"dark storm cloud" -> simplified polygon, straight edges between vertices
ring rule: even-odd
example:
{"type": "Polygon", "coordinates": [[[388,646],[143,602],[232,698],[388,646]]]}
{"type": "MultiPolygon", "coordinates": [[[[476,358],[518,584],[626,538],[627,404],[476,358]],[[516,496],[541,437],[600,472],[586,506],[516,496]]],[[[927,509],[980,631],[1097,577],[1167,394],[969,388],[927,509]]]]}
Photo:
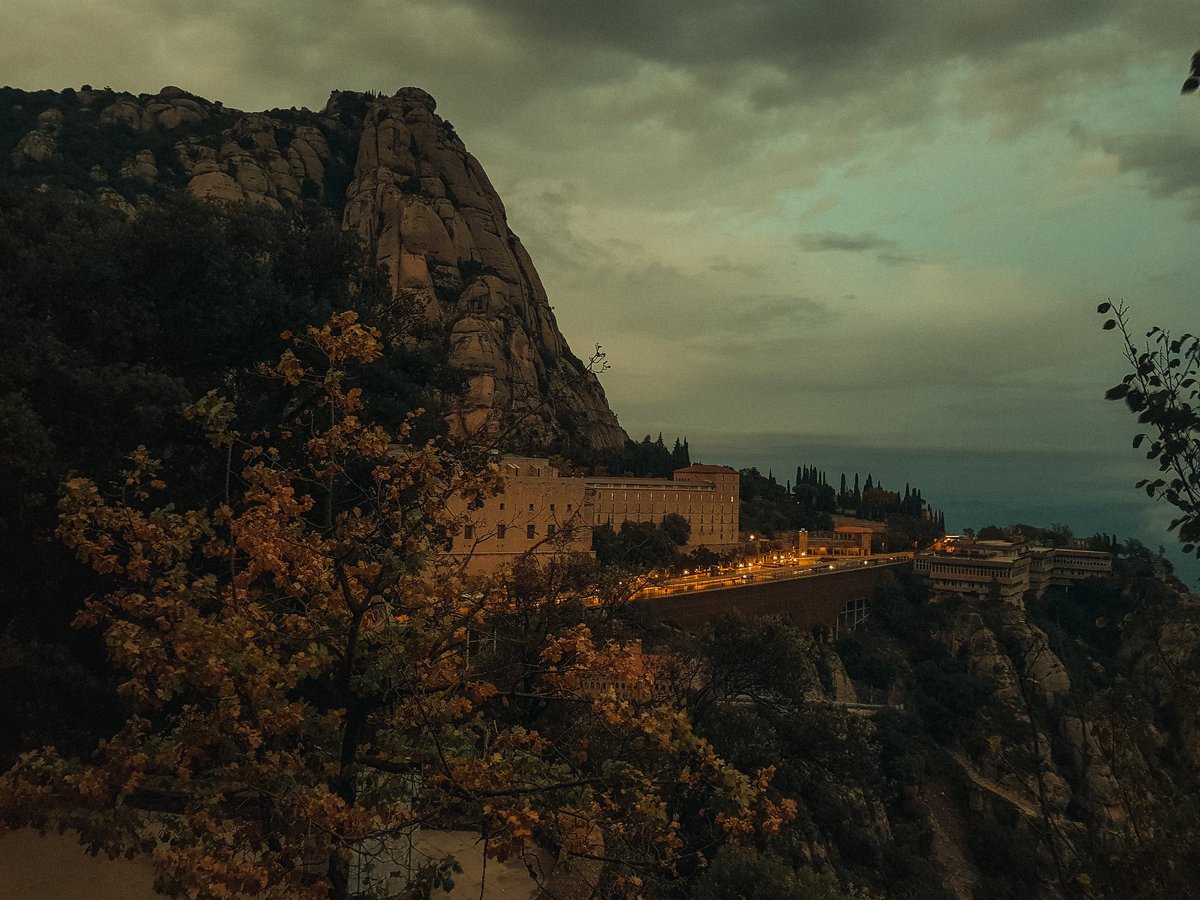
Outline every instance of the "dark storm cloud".
{"type": "Polygon", "coordinates": [[[885,239],[875,235],[866,233],[857,236],[839,233],[803,234],[798,239],[802,249],[815,252],[830,251],[860,253],[894,249],[898,244],[894,241],[885,239]]]}
{"type": "Polygon", "coordinates": [[[870,255],[879,261],[889,265],[900,265],[915,264],[921,262],[918,258],[898,252],[900,246],[897,242],[869,233],[854,235],[832,232],[815,234],[807,234],[799,236],[798,241],[802,249],[809,252],[837,252],[870,255]]]}
{"type": "MultiPolygon", "coordinates": [[[[1154,196],[1179,200],[1187,204],[1190,218],[1200,218],[1200,168],[1196,162],[1197,137],[1195,133],[1176,132],[1129,138],[1111,138],[1103,141],[1104,148],[1118,157],[1120,171],[1138,174],[1145,178],[1150,192],[1154,196]]],[[[1200,106],[1195,113],[1200,118],[1200,106]]]]}
{"type": "Polygon", "coordinates": [[[952,0],[749,0],[614,0],[608,3],[565,3],[560,0],[463,0],[500,29],[534,43],[575,47],[581,60],[609,54],[689,73],[709,91],[739,93],[755,108],[802,107],[852,95],[859,104],[872,93],[881,101],[875,110],[880,118],[933,114],[945,100],[927,79],[954,67],[966,71],[995,69],[997,77],[977,80],[963,111],[977,116],[1019,100],[1024,108],[1037,109],[1048,95],[1076,89],[1079,66],[1095,65],[1097,78],[1112,77],[1145,60],[1146,52],[1166,46],[1198,13],[1187,0],[1162,0],[1151,13],[1120,0],[1003,0],[966,4],[952,0]],[[1124,31],[1122,46],[1112,47],[1099,36],[1124,31]],[[1090,41],[1067,47],[1085,33],[1090,41]],[[1055,47],[1047,56],[1032,48],[1055,47]]]}
{"type": "Polygon", "coordinates": [[[607,3],[564,3],[559,0],[476,0],[476,8],[518,32],[589,46],[605,46],[637,57],[701,68],[754,61],[772,64],[795,74],[830,71],[882,72],[929,59],[930,55],[975,57],[992,54],[1026,41],[1043,40],[1100,24],[1116,4],[1113,0],[1060,0],[1051,4],[1034,0],[996,0],[987,4],[965,4],[944,0],[838,0],[744,0],[735,4],[724,0],[613,0],[607,3]]]}

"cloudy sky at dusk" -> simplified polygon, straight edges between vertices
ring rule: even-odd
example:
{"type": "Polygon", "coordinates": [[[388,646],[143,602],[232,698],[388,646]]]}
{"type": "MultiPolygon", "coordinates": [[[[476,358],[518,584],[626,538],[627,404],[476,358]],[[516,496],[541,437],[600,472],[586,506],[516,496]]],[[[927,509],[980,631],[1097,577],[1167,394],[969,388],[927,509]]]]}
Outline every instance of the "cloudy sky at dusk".
{"type": "Polygon", "coordinates": [[[1100,395],[1122,375],[1115,339],[1099,330],[1096,303],[1125,297],[1139,326],[1161,323],[1195,330],[1200,266],[1200,101],[1177,94],[1192,52],[1200,46],[1200,5],[1193,0],[1001,0],[966,4],[939,0],[682,2],[509,0],[223,2],[7,0],[0,40],[0,82],[27,89],[95,84],[141,93],[172,83],[235,108],[322,107],[330,89],[426,88],[488,171],[542,276],[564,333],[581,356],[597,341],[609,352],[608,396],[629,431],[708,436],[772,433],[869,446],[1111,452],[1127,460],[1133,423],[1100,395]]]}

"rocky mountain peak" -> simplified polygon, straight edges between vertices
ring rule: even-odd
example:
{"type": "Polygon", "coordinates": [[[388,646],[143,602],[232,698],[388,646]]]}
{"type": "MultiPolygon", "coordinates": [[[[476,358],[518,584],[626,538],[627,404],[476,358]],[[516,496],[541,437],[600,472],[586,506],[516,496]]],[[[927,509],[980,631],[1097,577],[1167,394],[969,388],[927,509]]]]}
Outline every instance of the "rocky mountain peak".
{"type": "Polygon", "coordinates": [[[452,428],[463,434],[515,427],[524,443],[603,449],[619,447],[626,439],[596,377],[570,350],[557,325],[544,288],[526,249],[508,227],[504,206],[481,165],[450,126],[436,114],[436,100],[420,87],[404,87],[390,95],[334,90],[321,113],[303,109],[241,112],[169,85],[155,94],[136,95],[86,87],[78,91],[28,93],[7,88],[0,91],[0,110],[11,129],[0,132],[0,155],[21,175],[50,180],[55,175],[130,215],[161,192],[182,190],[208,201],[261,204],[275,208],[310,199],[340,213],[343,228],[358,235],[386,271],[395,294],[416,303],[447,338],[450,363],[467,374],[468,392],[452,416],[452,428]],[[59,136],[66,131],[76,139],[66,143],[59,136]]]}

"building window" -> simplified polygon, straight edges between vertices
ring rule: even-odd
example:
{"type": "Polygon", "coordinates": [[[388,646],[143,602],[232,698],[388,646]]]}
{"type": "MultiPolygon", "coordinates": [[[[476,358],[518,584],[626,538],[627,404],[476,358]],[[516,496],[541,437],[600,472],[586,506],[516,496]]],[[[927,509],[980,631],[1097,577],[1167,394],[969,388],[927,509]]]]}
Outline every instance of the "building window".
{"type": "Polygon", "coordinates": [[[467,524],[464,526],[464,530],[463,534],[465,539],[474,539],[474,524],[467,524]]]}
{"type": "Polygon", "coordinates": [[[497,526],[497,538],[500,540],[505,540],[507,527],[505,523],[499,523],[497,526]]]}
{"type": "Polygon", "coordinates": [[[556,532],[556,525],[553,523],[549,523],[547,526],[547,537],[551,538],[555,536],[556,532]]]}
{"type": "Polygon", "coordinates": [[[552,512],[556,511],[555,510],[555,505],[556,504],[552,503],[549,506],[549,510],[552,512]]]}
{"type": "Polygon", "coordinates": [[[527,525],[526,531],[526,535],[527,539],[534,539],[536,532],[536,528],[535,524],[531,523],[527,525]]]}
{"type": "Polygon", "coordinates": [[[569,512],[572,510],[572,506],[569,502],[566,507],[567,512],[569,512]]]}
{"type": "Polygon", "coordinates": [[[505,510],[505,504],[506,503],[502,502],[499,504],[499,508],[501,511],[505,510]]]}

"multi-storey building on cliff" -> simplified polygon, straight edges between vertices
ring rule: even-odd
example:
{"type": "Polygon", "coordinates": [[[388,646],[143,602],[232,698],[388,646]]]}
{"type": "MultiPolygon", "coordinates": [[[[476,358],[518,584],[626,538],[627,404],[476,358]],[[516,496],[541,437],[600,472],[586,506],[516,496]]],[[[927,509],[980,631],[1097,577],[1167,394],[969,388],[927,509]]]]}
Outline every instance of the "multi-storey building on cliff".
{"type": "Polygon", "coordinates": [[[525,554],[542,555],[590,551],[592,527],[605,525],[618,528],[627,521],[660,524],[666,515],[681,515],[692,528],[687,548],[706,547],[717,550],[733,547],[738,541],[740,489],[738,472],[725,466],[695,465],[674,471],[672,479],[601,476],[562,476],[546,459],[509,456],[501,459],[502,492],[488,499],[479,509],[466,511],[466,523],[454,538],[451,553],[466,560],[469,573],[491,572],[525,554]]]}
{"type": "Polygon", "coordinates": [[[915,554],[914,569],[917,574],[924,576],[935,594],[958,594],[982,598],[992,595],[1006,601],[1021,602],[1028,593],[1040,599],[1048,586],[1067,586],[1085,578],[1109,574],[1112,570],[1112,557],[1109,553],[1061,547],[1041,547],[1022,542],[995,540],[982,541],[948,537],[929,550],[915,554]]]}

